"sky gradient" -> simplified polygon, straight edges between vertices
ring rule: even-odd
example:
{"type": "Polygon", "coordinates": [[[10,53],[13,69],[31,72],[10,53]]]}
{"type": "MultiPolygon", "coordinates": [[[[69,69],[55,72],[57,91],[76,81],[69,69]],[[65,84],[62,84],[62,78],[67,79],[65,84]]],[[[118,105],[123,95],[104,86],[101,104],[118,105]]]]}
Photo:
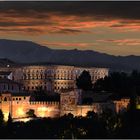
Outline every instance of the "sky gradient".
{"type": "Polygon", "coordinates": [[[116,55],[140,55],[140,2],[81,2],[46,2],[4,2],[0,1],[0,38],[4,39],[23,40],[29,40],[51,48],[58,49],[69,49],[92,50],[109,54],[116,55]]]}

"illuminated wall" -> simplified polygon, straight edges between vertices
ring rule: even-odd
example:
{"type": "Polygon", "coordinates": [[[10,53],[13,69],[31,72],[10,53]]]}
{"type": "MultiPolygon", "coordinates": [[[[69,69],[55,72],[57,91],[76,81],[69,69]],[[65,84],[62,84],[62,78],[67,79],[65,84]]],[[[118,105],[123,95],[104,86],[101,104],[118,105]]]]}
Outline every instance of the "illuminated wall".
{"type": "Polygon", "coordinates": [[[130,102],[130,99],[123,99],[119,100],[113,101],[115,105],[115,110],[117,113],[121,111],[125,111],[127,109],[130,102]]]}
{"type": "Polygon", "coordinates": [[[11,107],[11,102],[12,98],[11,100],[11,94],[5,93],[7,94],[2,94],[0,98],[0,103],[1,101],[0,107],[1,105],[1,109],[4,115],[4,120],[7,120],[8,118],[9,113],[11,113],[12,112],[11,107]]]}
{"type": "Polygon", "coordinates": [[[68,88],[73,88],[74,86],[73,68],[75,68],[72,66],[25,66],[27,67],[23,67],[23,78],[22,82],[25,90],[34,90],[37,88],[35,87],[40,87],[45,90],[52,91],[58,91],[63,88],[65,89],[68,88]]]}
{"type": "Polygon", "coordinates": [[[75,112],[74,113],[71,111],[72,112],[68,111],[70,112],[66,111],[65,112],[66,114],[71,113],[75,116],[86,116],[88,112],[89,111],[93,111],[98,114],[102,113],[103,111],[104,110],[108,108],[112,110],[113,111],[115,111],[114,104],[110,103],[109,104],[107,103],[94,103],[91,105],[79,105],[75,106],[75,112]]]}
{"type": "Polygon", "coordinates": [[[60,111],[60,115],[63,116],[64,114],[73,113],[71,114],[76,115],[76,111],[77,105],[79,101],[80,98],[78,97],[80,96],[78,91],[74,90],[68,92],[67,91],[62,93],[61,92],[60,101],[60,106],[61,110],[60,111]]]}
{"type": "Polygon", "coordinates": [[[3,102],[1,106],[2,111],[4,115],[4,119],[5,121],[8,120],[8,116],[10,112],[10,107],[9,103],[3,102]]]}
{"type": "Polygon", "coordinates": [[[35,111],[35,115],[38,117],[56,117],[60,116],[60,107],[59,102],[31,102],[29,101],[30,97],[28,96],[11,96],[11,94],[5,93],[7,94],[2,94],[2,96],[0,98],[0,109],[2,109],[4,115],[4,119],[7,120],[8,118],[9,113],[11,114],[12,118],[20,118],[27,117],[27,115],[26,113],[31,109],[33,109],[35,111]]]}
{"type": "Polygon", "coordinates": [[[31,109],[33,109],[35,111],[35,115],[38,117],[58,117],[59,115],[60,108],[59,107],[59,102],[22,102],[16,103],[18,102],[13,102],[12,105],[12,117],[14,118],[18,118],[27,117],[27,114],[26,113],[31,109]]]}
{"type": "Polygon", "coordinates": [[[69,91],[62,93],[61,94],[60,98],[61,116],[65,114],[71,113],[75,116],[86,116],[87,112],[89,111],[93,111],[98,114],[102,113],[104,110],[109,109],[113,111],[114,112],[118,113],[123,111],[127,109],[130,101],[131,100],[126,98],[124,99],[114,101],[110,100],[110,101],[92,103],[91,105],[86,105],[78,104],[80,97],[79,99],[80,95],[79,97],[80,94],[78,92],[80,91],[76,90],[78,91],[69,91]]]}
{"type": "Polygon", "coordinates": [[[36,90],[37,87],[40,87],[45,90],[49,90],[51,89],[50,85],[51,87],[51,80],[52,76],[51,74],[53,73],[50,73],[51,68],[48,66],[49,67],[43,66],[25,66],[27,67],[23,67],[23,72],[22,70],[23,74],[22,79],[23,87],[26,91],[27,90],[33,91],[31,90],[36,90]],[[49,83],[49,88],[48,86],[49,83]]]}
{"type": "Polygon", "coordinates": [[[86,116],[88,111],[93,111],[93,109],[94,111],[93,106],[89,105],[79,105],[81,106],[77,106],[76,111],[75,117],[76,116],[86,116]]]}
{"type": "Polygon", "coordinates": [[[30,109],[31,109],[35,110],[35,114],[39,117],[59,117],[60,115],[60,109],[59,102],[30,102],[30,109]]]}
{"type": "Polygon", "coordinates": [[[70,91],[62,92],[60,98],[60,108],[61,108],[60,112],[61,112],[60,114],[61,116],[65,114],[71,113],[75,116],[86,116],[87,112],[90,111],[94,111],[94,112],[99,114],[103,112],[102,111],[106,109],[107,108],[111,109],[111,110],[115,111],[114,103],[112,102],[107,102],[93,103],[90,105],[84,105],[80,104],[81,102],[81,90],[72,90],[70,91]]]}
{"type": "Polygon", "coordinates": [[[71,113],[75,116],[86,116],[88,111],[93,111],[96,113],[100,114],[104,110],[107,108],[108,108],[115,112],[124,111],[122,110],[127,109],[130,101],[129,99],[124,99],[113,101],[104,102],[98,103],[94,103],[91,105],[81,105],[79,101],[81,99],[80,96],[80,90],[76,90],[72,91],[73,90],[70,91],[61,93],[60,100],[60,102],[29,102],[30,96],[11,96],[11,94],[9,93],[3,93],[0,97],[0,110],[1,108],[4,114],[4,119],[7,120],[8,118],[9,113],[11,114],[12,118],[20,118],[27,117],[27,115],[26,113],[31,109],[33,109],[35,111],[35,115],[38,117],[57,117],[62,116],[65,114],[71,113]]]}

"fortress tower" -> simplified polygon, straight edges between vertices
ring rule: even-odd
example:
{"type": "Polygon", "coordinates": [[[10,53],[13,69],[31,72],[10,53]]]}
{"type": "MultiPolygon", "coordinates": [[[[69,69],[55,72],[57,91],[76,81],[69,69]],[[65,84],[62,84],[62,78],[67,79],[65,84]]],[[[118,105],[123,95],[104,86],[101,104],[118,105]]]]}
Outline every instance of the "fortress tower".
{"type": "Polygon", "coordinates": [[[4,120],[8,120],[8,118],[9,112],[12,116],[12,97],[10,93],[5,93],[1,95],[1,109],[3,112],[4,116],[4,120]]]}

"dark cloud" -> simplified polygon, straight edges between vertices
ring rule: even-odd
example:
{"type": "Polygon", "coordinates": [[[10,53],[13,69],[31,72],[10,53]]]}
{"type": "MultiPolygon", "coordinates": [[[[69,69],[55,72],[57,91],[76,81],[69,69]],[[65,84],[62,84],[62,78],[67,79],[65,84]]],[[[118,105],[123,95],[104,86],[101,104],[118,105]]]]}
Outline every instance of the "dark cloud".
{"type": "Polygon", "coordinates": [[[80,34],[78,33],[84,33],[89,31],[85,31],[73,29],[58,29],[60,30],[53,32],[56,33],[69,34],[78,34],[76,33],[80,34]]]}
{"type": "Polygon", "coordinates": [[[31,1],[13,2],[8,2],[0,1],[0,25],[1,31],[14,32],[26,31],[28,33],[34,32],[35,33],[50,33],[71,34],[90,33],[90,29],[102,26],[103,27],[119,28],[123,28],[127,29],[131,28],[131,30],[140,30],[139,23],[140,25],[140,2],[98,2],[92,1],[88,2],[84,1],[78,2],[51,2],[45,1],[39,2],[41,1],[35,2],[31,1]]]}
{"type": "Polygon", "coordinates": [[[110,26],[111,27],[120,27],[118,28],[122,27],[125,27],[125,25],[121,24],[115,24],[110,26]]]}
{"type": "MultiPolygon", "coordinates": [[[[140,19],[140,3],[139,1],[133,2],[122,2],[118,1],[114,2],[96,2],[92,1],[88,2],[83,1],[79,2],[47,2],[49,1],[43,2],[33,2],[29,1],[31,2],[0,2],[0,11],[4,11],[6,12],[14,10],[25,15],[30,16],[29,13],[31,13],[31,11],[35,11],[39,13],[42,12],[54,12],[65,15],[69,15],[86,16],[91,16],[98,20],[108,19],[113,18],[121,18],[136,19],[140,19]]],[[[31,16],[38,16],[37,14],[35,15],[35,14],[31,16]]]]}
{"type": "Polygon", "coordinates": [[[38,29],[29,28],[23,29],[14,28],[10,29],[6,28],[0,28],[0,32],[13,32],[11,33],[16,32],[26,33],[24,34],[28,33],[27,32],[31,34],[34,33],[40,33],[42,32],[38,29]]]}
{"type": "Polygon", "coordinates": [[[12,26],[10,27],[19,26],[28,26],[26,27],[31,26],[35,26],[44,25],[48,25],[52,23],[39,21],[32,22],[34,21],[20,22],[15,22],[17,21],[13,22],[15,21],[9,22],[10,21],[1,22],[0,20],[0,27],[7,27],[12,26]]]}

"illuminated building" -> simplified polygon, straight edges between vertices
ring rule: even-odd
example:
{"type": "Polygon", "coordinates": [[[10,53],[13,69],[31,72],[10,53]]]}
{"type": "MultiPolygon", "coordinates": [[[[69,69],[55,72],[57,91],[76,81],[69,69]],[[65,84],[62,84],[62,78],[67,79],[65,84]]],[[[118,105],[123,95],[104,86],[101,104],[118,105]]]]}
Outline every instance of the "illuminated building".
{"type": "Polygon", "coordinates": [[[11,114],[12,118],[22,118],[27,117],[27,115],[26,113],[31,109],[33,109],[34,110],[37,117],[55,117],[59,116],[59,112],[60,110],[59,106],[59,102],[52,101],[48,102],[30,101],[30,95],[27,93],[14,93],[4,92],[6,93],[2,93],[0,97],[0,108],[2,111],[4,115],[4,119],[7,120],[8,118],[9,113],[11,114]]]}
{"type": "Polygon", "coordinates": [[[60,101],[30,101],[30,94],[26,93],[12,93],[6,92],[1,94],[0,99],[0,108],[3,112],[4,116],[4,119],[7,120],[8,118],[9,113],[11,114],[12,118],[17,119],[23,118],[27,118],[27,114],[26,114],[30,109],[34,110],[36,116],[39,117],[59,117],[64,115],[65,114],[71,113],[75,116],[86,116],[87,112],[89,111],[93,111],[99,114],[103,112],[103,110],[107,109],[108,108],[115,112],[120,113],[118,112],[123,111],[127,109],[129,104],[129,99],[111,100],[99,102],[98,101],[91,103],[93,104],[87,105],[81,104],[81,91],[79,90],[64,90],[60,95],[60,101]]]}
{"type": "Polygon", "coordinates": [[[22,66],[18,68],[13,69],[12,75],[13,74],[12,78],[16,81],[22,83],[23,85],[24,90],[30,91],[37,90],[35,89],[39,87],[42,88],[44,90],[49,91],[53,91],[58,92],[62,89],[72,89],[76,88],[76,79],[84,70],[89,71],[93,83],[98,79],[103,78],[108,75],[109,70],[106,68],[97,68],[93,67],[89,68],[81,67],[70,66],[54,65],[47,66],[43,65],[31,65],[27,66],[22,66]]]}
{"type": "Polygon", "coordinates": [[[0,92],[6,92],[4,91],[15,92],[16,93],[21,91],[22,89],[22,85],[19,83],[9,79],[5,78],[0,78],[0,92]]]}

